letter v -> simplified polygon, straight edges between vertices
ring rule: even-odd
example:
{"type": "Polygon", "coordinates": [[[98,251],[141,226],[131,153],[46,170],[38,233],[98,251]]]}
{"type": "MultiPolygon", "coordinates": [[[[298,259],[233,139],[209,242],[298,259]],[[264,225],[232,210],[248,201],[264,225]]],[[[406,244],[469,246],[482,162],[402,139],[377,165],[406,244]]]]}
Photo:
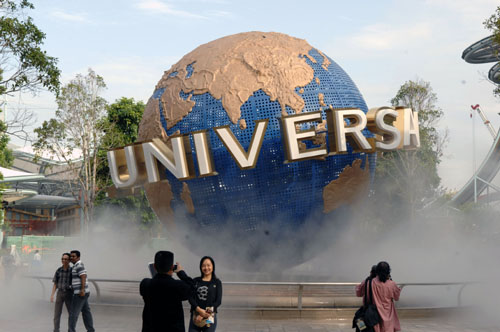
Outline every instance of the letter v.
{"type": "Polygon", "coordinates": [[[217,135],[238,165],[240,169],[250,169],[256,166],[258,158],[269,120],[265,119],[263,120],[255,120],[255,127],[249,147],[247,152],[246,152],[230,129],[228,125],[214,128],[214,130],[217,135]]]}

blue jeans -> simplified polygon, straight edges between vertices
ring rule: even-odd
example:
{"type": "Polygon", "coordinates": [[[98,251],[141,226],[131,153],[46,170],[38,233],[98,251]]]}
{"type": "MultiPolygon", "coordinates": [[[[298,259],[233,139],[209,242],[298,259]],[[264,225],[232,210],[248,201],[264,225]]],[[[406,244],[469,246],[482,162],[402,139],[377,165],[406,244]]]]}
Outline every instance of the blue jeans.
{"type": "Polygon", "coordinates": [[[206,332],[215,332],[216,330],[218,318],[216,315],[215,320],[215,322],[209,327],[205,327],[201,328],[196,326],[193,321],[193,315],[191,312],[190,321],[188,332],[201,332],[199,331],[206,332]]]}
{"type": "Polygon", "coordinates": [[[68,332],[75,332],[75,330],[79,314],[82,312],[83,321],[87,332],[95,332],[93,325],[93,320],[89,305],[88,303],[89,293],[86,293],[84,297],[82,297],[78,294],[73,294],[70,313],[68,323],[68,332]]]}

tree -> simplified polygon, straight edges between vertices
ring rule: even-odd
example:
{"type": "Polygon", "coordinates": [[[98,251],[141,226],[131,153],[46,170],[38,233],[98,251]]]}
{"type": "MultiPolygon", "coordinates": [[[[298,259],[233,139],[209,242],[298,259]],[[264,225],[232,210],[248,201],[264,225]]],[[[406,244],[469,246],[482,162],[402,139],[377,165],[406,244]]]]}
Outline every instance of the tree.
{"type": "Polygon", "coordinates": [[[132,98],[123,97],[107,107],[107,119],[113,132],[106,135],[107,139],[114,139],[118,145],[116,147],[134,143],[137,139],[139,125],[144,111],[145,105],[142,101],[137,102],[132,98]]]}
{"type": "Polygon", "coordinates": [[[72,172],[74,178],[69,180],[74,196],[83,202],[83,211],[86,231],[93,218],[94,204],[97,193],[102,187],[98,182],[97,170],[103,159],[98,152],[103,146],[103,138],[107,129],[105,119],[107,101],[100,96],[106,86],[104,80],[90,68],[86,76],[78,75],[62,88],[56,100],[58,107],[55,118],[43,122],[42,126],[34,130],[37,138],[33,145],[37,154],[46,151],[64,161],[72,172]],[[75,158],[76,154],[81,158],[75,158]]]}
{"type": "MultiPolygon", "coordinates": [[[[6,132],[7,128],[6,124],[2,121],[0,121],[0,167],[10,167],[12,164],[14,159],[13,155],[12,150],[7,147],[9,141],[9,137],[6,132]]],[[[3,212],[0,215],[0,232],[4,231],[8,232],[10,229],[8,224],[4,223],[3,212]]],[[[2,190],[5,189],[5,185],[0,184],[0,202],[3,201],[3,197],[2,190]]],[[[4,174],[0,173],[0,180],[3,180],[3,175],[4,174]]]]}
{"type": "MultiPolygon", "coordinates": [[[[132,98],[127,98],[123,97],[107,107],[107,115],[106,120],[108,129],[103,139],[103,147],[99,151],[104,161],[98,165],[98,176],[101,182],[108,186],[114,185],[113,184],[109,175],[110,174],[106,156],[107,149],[118,147],[134,143],[137,139],[138,129],[144,111],[145,105],[142,101],[137,102],[132,98]]],[[[105,212],[108,208],[112,208],[115,212],[115,216],[122,221],[126,219],[134,221],[137,226],[143,230],[150,230],[153,225],[157,223],[157,219],[146,198],[145,194],[142,190],[137,195],[119,198],[106,198],[103,192],[99,195],[96,204],[100,207],[100,211],[95,212],[105,212]]]]}
{"type": "Polygon", "coordinates": [[[7,133],[7,125],[2,121],[0,121],[0,166],[3,167],[9,167],[12,165],[14,158],[11,150],[7,148],[8,143],[9,141],[9,137],[7,133]]]}
{"type": "MultiPolygon", "coordinates": [[[[57,67],[57,59],[49,56],[41,47],[45,38],[45,34],[35,26],[31,17],[26,15],[25,10],[34,9],[34,5],[27,0],[0,0],[0,56],[0,95],[29,90],[34,92],[44,88],[56,93],[58,92],[60,71],[57,67]]],[[[0,121],[0,166],[7,167],[11,165],[13,161],[12,151],[7,148],[7,144],[11,135],[26,139],[27,135],[25,128],[33,118],[33,113],[28,111],[15,113],[13,119],[7,123],[0,121]]]]}
{"type": "Polygon", "coordinates": [[[0,19],[0,95],[26,90],[34,92],[41,88],[45,88],[53,92],[58,92],[60,71],[57,67],[57,59],[48,55],[41,47],[45,38],[45,34],[34,24],[32,18],[26,15],[25,11],[29,9],[34,9],[33,4],[26,0],[0,0],[0,11],[2,15],[0,19]]]}
{"type": "Polygon", "coordinates": [[[413,150],[400,150],[379,153],[376,171],[376,186],[377,194],[385,201],[391,201],[391,210],[399,216],[409,214],[414,218],[416,210],[424,205],[426,199],[434,197],[439,190],[440,178],[437,171],[437,167],[441,160],[443,147],[447,135],[437,131],[436,126],[443,115],[442,110],[437,107],[437,97],[429,82],[418,79],[414,81],[408,81],[402,85],[396,95],[391,101],[392,106],[404,106],[409,107],[418,112],[420,135],[420,148],[413,150]]]}
{"type": "Polygon", "coordinates": [[[494,37],[494,41],[498,44],[500,44],[500,6],[498,6],[493,14],[487,19],[483,22],[484,27],[489,30],[493,33],[494,37]]]}
{"type": "Polygon", "coordinates": [[[36,120],[36,115],[32,110],[26,109],[19,109],[10,113],[9,120],[4,121],[5,128],[0,131],[6,134],[10,137],[15,137],[20,139],[26,142],[26,141],[30,140],[31,132],[30,127],[35,124],[36,120]]]}
{"type": "MultiPolygon", "coordinates": [[[[483,22],[484,27],[489,30],[493,33],[493,38],[494,42],[498,45],[500,45],[500,5],[491,16],[483,22]]],[[[495,89],[493,90],[493,94],[498,97],[500,98],[500,87],[499,85],[495,85],[495,89]]],[[[497,52],[497,58],[499,55],[497,50],[497,52]]]]}
{"type": "MultiPolygon", "coordinates": [[[[53,92],[58,92],[60,71],[57,67],[57,59],[49,56],[41,47],[45,38],[45,34],[35,26],[31,17],[27,16],[25,10],[34,9],[33,4],[26,0],[0,0],[0,95],[24,91],[30,91],[34,92],[41,88],[45,88],[53,92]]],[[[7,167],[11,166],[13,161],[12,151],[8,149],[9,135],[27,137],[24,129],[33,114],[29,112],[19,112],[11,123],[0,122],[0,166],[7,167]]],[[[0,192],[0,200],[3,198],[0,192]]],[[[4,224],[4,228],[9,226],[4,224]]]]}

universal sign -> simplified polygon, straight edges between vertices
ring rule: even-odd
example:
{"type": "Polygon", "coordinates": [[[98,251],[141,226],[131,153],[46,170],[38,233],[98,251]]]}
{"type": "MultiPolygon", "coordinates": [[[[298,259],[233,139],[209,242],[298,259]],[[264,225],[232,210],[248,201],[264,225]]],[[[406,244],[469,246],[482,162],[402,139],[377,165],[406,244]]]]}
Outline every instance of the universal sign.
{"type": "MultiPolygon", "coordinates": [[[[325,110],[328,139],[328,149],[325,143],[315,147],[306,148],[302,142],[318,138],[319,132],[315,126],[305,130],[298,129],[303,123],[322,123],[321,111],[284,116],[280,120],[282,135],[286,153],[284,162],[294,162],[303,160],[323,158],[332,155],[347,153],[347,142],[355,152],[391,151],[398,149],[414,149],[420,146],[418,114],[409,108],[380,107],[369,110],[366,115],[361,109],[329,109],[325,110]],[[366,128],[376,135],[374,139],[367,139],[361,132],[366,128]]],[[[208,130],[201,130],[189,134],[173,135],[169,137],[170,146],[160,139],[135,144],[112,150],[107,153],[112,180],[117,188],[133,187],[146,182],[152,183],[165,179],[165,170],[169,170],[178,180],[188,180],[196,177],[189,138],[191,134],[194,143],[199,177],[217,175],[211,153],[208,130]]],[[[212,128],[224,145],[240,169],[250,169],[256,166],[269,120],[255,120],[255,126],[251,141],[246,152],[228,125],[212,128]]]]}

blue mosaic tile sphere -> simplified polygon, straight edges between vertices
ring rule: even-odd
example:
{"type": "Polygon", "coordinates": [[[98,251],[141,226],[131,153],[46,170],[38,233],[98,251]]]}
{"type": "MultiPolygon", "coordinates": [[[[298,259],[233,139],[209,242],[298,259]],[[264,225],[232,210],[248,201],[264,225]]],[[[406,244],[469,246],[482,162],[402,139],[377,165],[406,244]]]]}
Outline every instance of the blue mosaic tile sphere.
{"type": "MultiPolygon", "coordinates": [[[[169,80],[175,78],[187,82],[198,72],[202,72],[204,68],[196,67],[200,63],[196,59],[185,66],[181,61],[165,74],[154,92],[151,100],[157,105],[163,129],[168,136],[178,133],[185,134],[200,130],[208,130],[215,168],[218,175],[180,181],[167,171],[173,195],[171,206],[174,210],[175,236],[179,241],[199,255],[211,255],[231,264],[247,269],[252,267],[269,265],[287,267],[302,263],[325,248],[317,243],[323,241],[324,229],[339,223],[339,218],[345,218],[348,209],[340,208],[330,213],[323,213],[323,189],[356,159],[361,159],[363,169],[368,159],[371,176],[375,167],[375,155],[351,152],[341,155],[330,156],[322,160],[307,160],[285,164],[285,154],[279,122],[282,115],[283,106],[279,99],[273,98],[262,89],[257,89],[242,103],[240,119],[245,119],[247,128],[242,129],[239,123],[233,122],[224,106],[223,98],[213,97],[215,93],[191,90],[186,86],[174,92],[183,101],[189,100],[194,105],[182,119],[173,123],[168,123],[168,99],[163,98],[169,88],[169,80]],[[247,150],[255,127],[254,120],[270,119],[256,167],[249,170],[241,170],[215,133],[213,127],[228,125],[243,147],[247,150]],[[185,203],[181,198],[184,181],[188,185],[194,208],[194,213],[189,213],[185,203]]],[[[299,55],[301,61],[312,69],[313,77],[307,85],[293,87],[296,95],[304,101],[303,113],[321,110],[323,119],[327,119],[324,110],[328,108],[358,108],[367,113],[367,106],[361,94],[352,80],[340,66],[321,52],[311,47],[306,54],[299,55]]],[[[261,48],[255,47],[246,51],[258,57],[261,48]]],[[[286,105],[285,110],[287,114],[293,114],[297,111],[286,105]]],[[[192,151],[196,165],[196,154],[191,136],[192,151]]],[[[276,38],[293,38],[278,33],[276,38]]],[[[364,130],[365,136],[371,137],[370,131],[364,130]]],[[[223,43],[223,38],[211,43],[223,43]]]]}

